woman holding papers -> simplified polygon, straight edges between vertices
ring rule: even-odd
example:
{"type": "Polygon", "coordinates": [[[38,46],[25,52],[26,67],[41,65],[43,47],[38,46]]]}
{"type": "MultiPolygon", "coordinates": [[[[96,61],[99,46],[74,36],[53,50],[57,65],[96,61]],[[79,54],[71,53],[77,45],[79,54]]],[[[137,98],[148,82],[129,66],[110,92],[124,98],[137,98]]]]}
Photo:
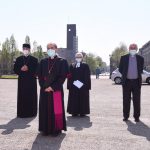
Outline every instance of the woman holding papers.
{"type": "Polygon", "coordinates": [[[70,73],[68,77],[67,88],[68,89],[69,89],[68,103],[67,112],[73,116],[78,116],[76,115],[84,116],[90,113],[89,96],[89,91],[91,88],[91,84],[90,71],[89,66],[85,63],[81,62],[83,61],[83,57],[82,53],[76,53],[75,58],[76,58],[76,62],[70,66],[70,73]]]}

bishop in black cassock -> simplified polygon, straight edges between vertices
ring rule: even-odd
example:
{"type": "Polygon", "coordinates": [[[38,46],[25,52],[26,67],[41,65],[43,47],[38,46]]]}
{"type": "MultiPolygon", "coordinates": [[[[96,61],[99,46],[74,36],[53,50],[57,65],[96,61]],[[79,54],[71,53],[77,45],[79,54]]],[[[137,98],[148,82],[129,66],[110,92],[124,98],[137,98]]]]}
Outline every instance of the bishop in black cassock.
{"type": "Polygon", "coordinates": [[[49,135],[56,136],[60,134],[62,130],[66,131],[66,121],[65,116],[64,101],[63,84],[67,76],[68,72],[68,64],[66,60],[56,55],[57,46],[53,43],[49,43],[47,46],[47,52],[49,56],[49,57],[42,60],[41,61],[39,66],[38,73],[40,88],[40,92],[39,111],[39,131],[43,133],[43,135],[49,135]]]}

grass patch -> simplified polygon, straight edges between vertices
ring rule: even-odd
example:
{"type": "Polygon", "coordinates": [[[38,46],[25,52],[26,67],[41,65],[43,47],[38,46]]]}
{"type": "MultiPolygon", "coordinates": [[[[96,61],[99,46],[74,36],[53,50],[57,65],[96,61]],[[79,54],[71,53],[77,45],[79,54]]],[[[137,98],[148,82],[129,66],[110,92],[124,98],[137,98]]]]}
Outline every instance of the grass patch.
{"type": "Polygon", "coordinates": [[[16,75],[2,75],[1,74],[0,79],[18,79],[18,76],[16,75]]]}

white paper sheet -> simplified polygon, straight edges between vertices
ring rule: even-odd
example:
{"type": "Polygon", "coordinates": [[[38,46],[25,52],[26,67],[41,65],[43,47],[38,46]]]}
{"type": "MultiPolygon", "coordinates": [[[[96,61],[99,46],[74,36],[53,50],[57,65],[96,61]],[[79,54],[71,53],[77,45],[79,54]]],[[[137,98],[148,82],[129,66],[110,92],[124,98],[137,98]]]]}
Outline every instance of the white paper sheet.
{"type": "Polygon", "coordinates": [[[81,81],[77,80],[73,82],[73,86],[74,85],[78,88],[80,89],[83,85],[83,83],[81,81]]]}

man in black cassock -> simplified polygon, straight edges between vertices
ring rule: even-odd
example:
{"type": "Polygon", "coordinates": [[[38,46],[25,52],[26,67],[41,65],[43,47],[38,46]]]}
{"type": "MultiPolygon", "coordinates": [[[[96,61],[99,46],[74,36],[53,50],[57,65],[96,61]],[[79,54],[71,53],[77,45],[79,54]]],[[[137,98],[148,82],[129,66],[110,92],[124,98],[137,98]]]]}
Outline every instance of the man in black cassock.
{"type": "Polygon", "coordinates": [[[60,134],[62,130],[66,131],[66,121],[65,116],[64,101],[63,84],[67,76],[69,68],[66,60],[59,57],[56,52],[57,52],[57,45],[53,43],[49,43],[48,45],[47,43],[47,53],[49,57],[42,60],[41,60],[38,71],[39,83],[41,88],[40,91],[39,111],[39,131],[44,135],[49,135],[56,136],[60,134]]]}
{"type": "Polygon", "coordinates": [[[36,75],[38,64],[38,59],[30,55],[30,45],[28,44],[23,44],[23,56],[18,57],[14,65],[14,71],[18,76],[18,86],[17,105],[17,117],[24,118],[29,117],[33,117],[37,115],[37,88],[36,75]]]}
{"type": "Polygon", "coordinates": [[[76,115],[84,116],[90,113],[89,95],[89,90],[91,89],[91,85],[90,70],[88,64],[81,62],[83,61],[83,57],[82,53],[77,53],[76,56],[76,63],[72,64],[70,67],[70,73],[68,77],[67,87],[69,90],[68,103],[67,112],[73,116],[78,116],[76,115]]]}

